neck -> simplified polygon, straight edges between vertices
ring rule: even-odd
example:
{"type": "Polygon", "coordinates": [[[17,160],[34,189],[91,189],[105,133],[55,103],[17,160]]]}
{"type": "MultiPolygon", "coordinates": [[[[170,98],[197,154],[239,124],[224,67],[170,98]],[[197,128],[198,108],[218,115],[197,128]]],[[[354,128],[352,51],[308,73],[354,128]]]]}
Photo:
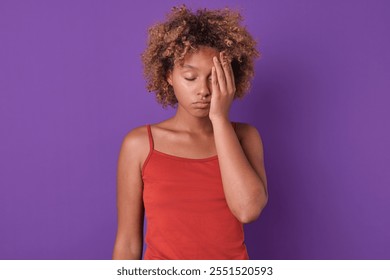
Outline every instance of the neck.
{"type": "Polygon", "coordinates": [[[196,117],[189,114],[185,111],[179,105],[175,115],[172,119],[173,122],[178,129],[192,133],[209,133],[213,131],[213,127],[210,119],[208,116],[202,117],[196,117]]]}

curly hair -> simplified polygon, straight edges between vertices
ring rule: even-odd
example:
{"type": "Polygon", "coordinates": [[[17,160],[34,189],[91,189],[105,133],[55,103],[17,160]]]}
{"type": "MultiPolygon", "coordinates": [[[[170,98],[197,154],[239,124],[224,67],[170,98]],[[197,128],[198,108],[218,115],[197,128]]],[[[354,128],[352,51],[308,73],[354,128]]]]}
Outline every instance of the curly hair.
{"type": "Polygon", "coordinates": [[[147,48],[142,55],[142,59],[144,66],[144,73],[147,83],[147,88],[149,92],[155,92],[157,101],[164,107],[168,105],[175,107],[177,101],[172,86],[168,83],[167,78],[168,74],[173,70],[175,63],[182,63],[186,54],[196,51],[200,46],[208,46],[224,52],[232,64],[236,86],[235,98],[239,98],[243,97],[250,87],[250,81],[254,74],[254,59],[261,55],[256,48],[256,42],[245,28],[241,25],[242,17],[239,13],[227,8],[218,10],[211,10],[203,9],[193,12],[184,5],[179,7],[173,7],[165,22],[156,24],[149,29],[149,35],[147,48]]]}

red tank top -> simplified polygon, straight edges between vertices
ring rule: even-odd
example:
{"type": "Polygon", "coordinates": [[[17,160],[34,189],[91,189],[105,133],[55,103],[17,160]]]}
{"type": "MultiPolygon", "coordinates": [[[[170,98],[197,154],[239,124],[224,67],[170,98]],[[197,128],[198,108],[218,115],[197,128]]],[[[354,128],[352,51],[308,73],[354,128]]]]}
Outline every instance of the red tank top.
{"type": "Polygon", "coordinates": [[[236,219],[229,209],[225,198],[217,156],[201,159],[192,159],[175,156],[154,150],[153,138],[149,124],[147,128],[149,136],[150,151],[142,169],[142,176],[144,185],[143,196],[147,224],[145,241],[146,249],[143,259],[172,259],[176,260],[185,259],[189,260],[204,259],[249,259],[244,241],[243,225],[236,219]]]}

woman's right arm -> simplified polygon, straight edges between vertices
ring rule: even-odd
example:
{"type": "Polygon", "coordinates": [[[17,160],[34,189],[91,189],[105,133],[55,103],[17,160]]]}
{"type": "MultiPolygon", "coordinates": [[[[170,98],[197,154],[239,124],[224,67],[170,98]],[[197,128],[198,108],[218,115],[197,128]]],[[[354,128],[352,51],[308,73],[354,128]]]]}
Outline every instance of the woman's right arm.
{"type": "MultiPolygon", "coordinates": [[[[117,203],[118,225],[112,259],[142,259],[144,209],[142,196],[143,190],[142,173],[141,175],[142,164],[147,153],[144,147],[148,148],[145,144],[144,129],[137,128],[126,135],[123,141],[119,155],[117,173],[117,203]]],[[[146,144],[148,140],[146,135],[146,144]]]]}

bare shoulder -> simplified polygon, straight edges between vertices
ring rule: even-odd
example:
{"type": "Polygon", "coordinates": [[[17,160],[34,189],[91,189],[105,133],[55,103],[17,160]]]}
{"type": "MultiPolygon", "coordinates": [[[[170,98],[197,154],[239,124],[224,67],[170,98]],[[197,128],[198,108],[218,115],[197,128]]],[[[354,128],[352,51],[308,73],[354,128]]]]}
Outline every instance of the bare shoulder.
{"type": "Polygon", "coordinates": [[[124,138],[124,141],[134,144],[134,143],[141,142],[146,139],[147,141],[148,139],[148,137],[147,126],[145,125],[141,126],[140,126],[133,129],[126,134],[124,138]]]}
{"type": "Polygon", "coordinates": [[[235,130],[238,138],[242,144],[250,143],[253,144],[256,142],[262,146],[262,141],[261,136],[257,128],[251,125],[250,124],[237,122],[235,130]]]}
{"type": "Polygon", "coordinates": [[[149,139],[147,128],[147,126],[141,126],[136,128],[135,128],[128,132],[125,136],[122,143],[121,152],[121,156],[132,160],[138,162],[140,169],[143,163],[146,159],[148,155],[150,150],[149,139]]]}

